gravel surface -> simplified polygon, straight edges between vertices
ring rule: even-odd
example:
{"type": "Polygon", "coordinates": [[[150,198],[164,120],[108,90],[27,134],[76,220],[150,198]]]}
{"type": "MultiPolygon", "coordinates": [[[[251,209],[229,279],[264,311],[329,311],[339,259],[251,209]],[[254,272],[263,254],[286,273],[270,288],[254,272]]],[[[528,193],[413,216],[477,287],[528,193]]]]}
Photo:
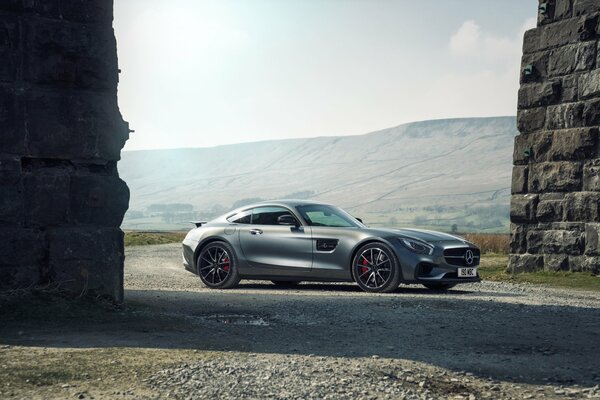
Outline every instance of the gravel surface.
{"type": "Polygon", "coordinates": [[[184,320],[192,328],[176,333],[177,346],[217,351],[218,356],[203,362],[177,365],[154,374],[146,381],[153,389],[178,398],[395,398],[418,399],[457,398],[600,398],[600,294],[497,282],[461,285],[449,292],[433,292],[415,285],[403,286],[393,293],[384,295],[363,293],[355,285],[305,283],[294,289],[280,289],[267,282],[243,281],[237,289],[221,291],[203,288],[196,276],[182,270],[178,244],[172,245],[132,247],[127,250],[125,275],[128,300],[133,304],[145,304],[147,313],[157,313],[176,320],[184,320]]]}
{"type": "Polygon", "coordinates": [[[0,398],[155,399],[469,399],[511,399],[600,398],[600,293],[554,289],[531,285],[490,282],[460,285],[448,292],[435,292],[416,285],[404,286],[390,294],[367,294],[353,284],[304,283],[292,289],[282,289],[268,282],[244,281],[234,290],[211,290],[203,287],[197,277],[182,268],[179,244],[127,247],[125,266],[125,307],[115,309],[79,308],[69,311],[69,303],[59,304],[48,312],[41,311],[0,321],[0,398]]]}

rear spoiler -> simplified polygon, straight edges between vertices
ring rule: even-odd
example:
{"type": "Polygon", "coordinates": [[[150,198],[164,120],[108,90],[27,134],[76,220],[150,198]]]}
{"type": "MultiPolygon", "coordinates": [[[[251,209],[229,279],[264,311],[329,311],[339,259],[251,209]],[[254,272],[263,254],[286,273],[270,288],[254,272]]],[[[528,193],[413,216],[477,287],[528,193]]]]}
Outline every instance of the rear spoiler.
{"type": "Polygon", "coordinates": [[[204,224],[208,222],[206,221],[189,221],[192,223],[197,227],[201,227],[203,223],[204,224]]]}

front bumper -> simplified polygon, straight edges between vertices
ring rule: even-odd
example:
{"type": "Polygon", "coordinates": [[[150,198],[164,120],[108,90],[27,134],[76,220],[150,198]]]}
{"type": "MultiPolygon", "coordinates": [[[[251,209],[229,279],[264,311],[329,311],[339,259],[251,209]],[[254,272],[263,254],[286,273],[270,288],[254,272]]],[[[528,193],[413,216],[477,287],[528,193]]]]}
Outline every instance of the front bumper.
{"type": "Polygon", "coordinates": [[[450,242],[439,242],[434,244],[434,251],[432,255],[425,255],[417,254],[407,249],[401,245],[395,246],[402,269],[404,283],[417,283],[424,284],[445,283],[449,284],[470,283],[482,281],[478,273],[476,277],[458,277],[458,268],[479,268],[479,249],[464,243],[452,241],[450,242]],[[477,253],[477,260],[470,265],[456,265],[456,260],[443,254],[448,250],[453,252],[463,250],[465,251],[470,250],[477,253]]]}

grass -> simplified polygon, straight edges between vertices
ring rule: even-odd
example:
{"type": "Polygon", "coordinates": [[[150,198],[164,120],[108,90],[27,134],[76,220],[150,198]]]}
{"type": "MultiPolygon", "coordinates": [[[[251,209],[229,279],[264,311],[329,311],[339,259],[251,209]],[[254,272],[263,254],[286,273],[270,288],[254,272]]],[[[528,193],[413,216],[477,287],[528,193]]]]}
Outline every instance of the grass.
{"type": "Polygon", "coordinates": [[[185,238],[186,234],[185,232],[175,232],[171,231],[157,232],[131,231],[125,231],[125,246],[151,245],[173,243],[180,243],[185,238]]]}
{"type": "Polygon", "coordinates": [[[498,234],[476,233],[466,233],[468,234],[461,235],[467,240],[477,245],[481,250],[482,254],[507,254],[509,249],[509,239],[510,239],[508,234],[498,234]]]}
{"type": "Polygon", "coordinates": [[[508,255],[483,255],[479,269],[480,276],[485,280],[498,281],[514,283],[528,283],[560,288],[564,288],[591,291],[600,291],[600,277],[587,272],[578,272],[562,271],[556,272],[543,270],[534,272],[511,274],[505,272],[508,262],[508,255]]]}

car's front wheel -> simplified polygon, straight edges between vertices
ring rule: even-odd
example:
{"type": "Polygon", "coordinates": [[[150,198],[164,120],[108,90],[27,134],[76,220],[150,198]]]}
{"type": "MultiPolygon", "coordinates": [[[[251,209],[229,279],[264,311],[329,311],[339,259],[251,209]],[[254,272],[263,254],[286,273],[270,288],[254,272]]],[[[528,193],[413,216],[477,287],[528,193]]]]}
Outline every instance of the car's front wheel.
{"type": "Polygon", "coordinates": [[[395,290],[400,283],[401,277],[400,265],[392,249],[384,243],[376,243],[365,244],[357,252],[352,262],[352,270],[355,281],[364,291],[371,292],[389,292],[395,290]]]}
{"type": "Polygon", "coordinates": [[[197,260],[197,273],[201,280],[207,287],[212,288],[227,289],[236,286],[240,280],[237,267],[237,259],[232,247],[228,244],[224,242],[214,242],[209,244],[201,250],[197,260]]]}
{"type": "Polygon", "coordinates": [[[425,287],[432,290],[447,290],[455,286],[455,284],[448,284],[440,283],[436,283],[434,284],[424,284],[425,287]]]}

